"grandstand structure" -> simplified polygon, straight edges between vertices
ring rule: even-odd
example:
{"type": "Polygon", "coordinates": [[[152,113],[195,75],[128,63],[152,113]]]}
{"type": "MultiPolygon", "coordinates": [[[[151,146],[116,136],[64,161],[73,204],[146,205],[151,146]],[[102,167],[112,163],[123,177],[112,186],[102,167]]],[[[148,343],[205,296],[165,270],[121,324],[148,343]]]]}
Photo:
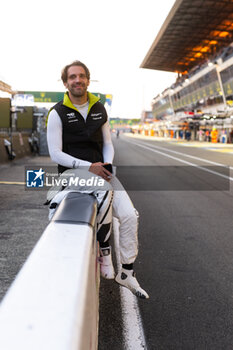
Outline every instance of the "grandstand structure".
{"type": "Polygon", "coordinates": [[[221,133],[227,134],[229,141],[233,128],[233,0],[177,0],[172,8],[142,63],[141,68],[169,71],[177,73],[177,79],[175,83],[156,96],[152,102],[152,109],[154,121],[152,128],[160,137],[173,131],[172,135],[179,137],[180,131],[189,130],[193,139],[198,139],[198,131],[216,128],[221,133]]]}

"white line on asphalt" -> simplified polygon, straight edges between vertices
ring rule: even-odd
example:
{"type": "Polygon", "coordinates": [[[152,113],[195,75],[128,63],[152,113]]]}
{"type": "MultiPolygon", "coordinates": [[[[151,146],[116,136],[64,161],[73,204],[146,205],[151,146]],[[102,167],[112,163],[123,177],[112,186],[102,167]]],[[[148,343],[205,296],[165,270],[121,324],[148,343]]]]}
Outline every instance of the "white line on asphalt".
{"type": "MultiPolygon", "coordinates": [[[[122,308],[123,328],[124,344],[126,350],[145,350],[147,349],[141,317],[137,299],[127,288],[120,286],[121,304],[122,308]]],[[[119,224],[117,219],[113,217],[113,225],[114,237],[115,249],[117,262],[118,272],[120,268],[119,236],[119,224]]]]}
{"type": "MultiPolygon", "coordinates": [[[[202,161],[203,162],[204,162],[218,166],[226,167],[230,169],[233,169],[233,167],[227,166],[223,164],[215,162],[198,157],[190,155],[180,152],[179,152],[162,147],[157,146],[153,145],[149,145],[153,148],[154,148],[165,151],[167,152],[167,151],[175,154],[184,156],[190,158],[202,161]]],[[[140,141],[139,144],[142,144],[148,146],[148,144],[144,142],[140,141]]],[[[135,142],[131,142],[136,144],[138,144],[135,142]]]]}
{"type": "Polygon", "coordinates": [[[162,155],[167,157],[178,161],[191,166],[196,167],[202,170],[213,174],[227,179],[230,181],[233,181],[233,178],[225,175],[206,168],[202,166],[186,161],[176,157],[174,157],[163,152],[157,150],[154,148],[157,148],[172,152],[177,153],[181,155],[186,156],[191,158],[195,158],[203,161],[204,162],[206,161],[213,164],[224,167],[232,169],[231,167],[228,167],[222,164],[217,163],[205,160],[197,157],[185,155],[185,154],[179,152],[168,150],[164,148],[158,147],[157,146],[149,147],[147,144],[146,146],[140,142],[140,143],[135,142],[131,142],[127,140],[125,140],[125,141],[140,147],[143,148],[147,149],[151,151],[162,155]]]}

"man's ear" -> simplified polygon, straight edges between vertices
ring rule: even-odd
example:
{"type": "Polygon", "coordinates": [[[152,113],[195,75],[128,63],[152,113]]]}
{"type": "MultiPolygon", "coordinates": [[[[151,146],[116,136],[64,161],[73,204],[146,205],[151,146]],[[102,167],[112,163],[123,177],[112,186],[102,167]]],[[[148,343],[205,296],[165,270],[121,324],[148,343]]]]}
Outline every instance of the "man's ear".
{"type": "Polygon", "coordinates": [[[67,83],[65,81],[63,84],[65,87],[66,89],[67,87],[67,83]]]}

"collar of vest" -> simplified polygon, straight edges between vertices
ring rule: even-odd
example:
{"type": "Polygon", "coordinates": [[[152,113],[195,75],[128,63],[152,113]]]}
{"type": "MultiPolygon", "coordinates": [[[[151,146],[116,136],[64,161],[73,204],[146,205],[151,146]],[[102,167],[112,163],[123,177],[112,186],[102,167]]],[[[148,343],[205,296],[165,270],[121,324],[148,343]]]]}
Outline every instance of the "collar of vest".
{"type": "MultiPolygon", "coordinates": [[[[89,92],[87,92],[88,94],[88,99],[89,103],[88,112],[88,114],[92,106],[100,100],[100,98],[89,92]]],[[[69,97],[68,92],[66,92],[64,96],[63,102],[63,106],[64,105],[79,112],[77,108],[74,106],[69,97]]]]}

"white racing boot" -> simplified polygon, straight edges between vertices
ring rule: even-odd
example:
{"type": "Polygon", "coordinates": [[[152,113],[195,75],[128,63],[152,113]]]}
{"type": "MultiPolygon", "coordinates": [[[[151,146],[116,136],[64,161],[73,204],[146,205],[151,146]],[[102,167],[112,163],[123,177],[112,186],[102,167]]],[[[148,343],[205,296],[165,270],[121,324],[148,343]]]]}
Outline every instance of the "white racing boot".
{"type": "Polygon", "coordinates": [[[133,270],[129,270],[122,268],[117,275],[115,279],[116,282],[125,287],[129,289],[133,294],[139,298],[143,299],[147,299],[150,297],[149,296],[140,286],[135,276],[135,274],[133,270]]]}
{"type": "Polygon", "coordinates": [[[102,277],[106,279],[114,279],[115,277],[115,273],[112,261],[111,251],[111,247],[108,247],[104,248],[100,248],[100,256],[99,260],[100,264],[100,272],[102,277]]]}

